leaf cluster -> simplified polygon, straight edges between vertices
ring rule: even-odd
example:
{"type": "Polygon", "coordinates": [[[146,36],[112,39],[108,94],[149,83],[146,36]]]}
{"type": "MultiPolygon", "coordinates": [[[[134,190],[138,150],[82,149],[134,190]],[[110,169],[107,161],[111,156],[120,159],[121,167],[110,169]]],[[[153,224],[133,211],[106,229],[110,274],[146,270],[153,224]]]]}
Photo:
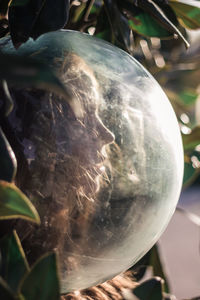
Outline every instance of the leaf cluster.
{"type": "Polygon", "coordinates": [[[200,3],[196,0],[139,0],[141,1],[133,0],[91,0],[85,1],[81,0],[77,1],[61,0],[57,3],[52,0],[2,0],[0,3],[0,13],[2,16],[2,20],[6,20],[1,26],[1,33],[5,35],[6,29],[10,32],[13,42],[16,47],[23,43],[30,37],[35,39],[42,34],[46,32],[64,28],[87,32],[91,32],[97,36],[113,43],[130,52],[131,44],[131,36],[137,37],[138,35],[168,39],[178,37],[184,41],[187,48],[189,45],[183,34],[183,28],[197,29],[200,28],[200,3]]]}
{"type": "Polygon", "coordinates": [[[57,266],[56,255],[53,253],[49,253],[42,257],[30,268],[27,261],[20,242],[16,232],[14,232],[11,234],[6,236],[0,240],[1,257],[0,276],[0,291],[1,299],[8,300],[34,300],[38,299],[45,300],[60,300],[59,287],[59,283],[57,266]]]}

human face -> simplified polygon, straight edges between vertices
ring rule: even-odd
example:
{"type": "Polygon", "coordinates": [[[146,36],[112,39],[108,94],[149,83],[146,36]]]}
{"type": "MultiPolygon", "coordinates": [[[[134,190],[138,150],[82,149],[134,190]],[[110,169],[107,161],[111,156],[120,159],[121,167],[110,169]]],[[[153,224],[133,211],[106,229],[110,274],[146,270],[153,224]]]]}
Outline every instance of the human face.
{"type": "Polygon", "coordinates": [[[106,155],[105,146],[113,142],[114,138],[113,134],[105,127],[98,114],[97,107],[96,103],[87,102],[87,104],[77,102],[72,106],[79,106],[79,108],[69,109],[67,113],[68,123],[67,129],[68,141],[68,148],[72,158],[74,165],[74,169],[79,168],[78,174],[77,176],[77,172],[73,172],[77,178],[76,184],[83,189],[84,193],[90,194],[96,192],[99,188],[99,175],[102,175],[104,168],[104,164],[106,160],[106,155]],[[74,112],[79,110],[79,114],[74,112]]]}
{"type": "Polygon", "coordinates": [[[76,158],[80,164],[82,166],[87,168],[92,165],[97,165],[102,163],[105,159],[105,155],[104,146],[113,142],[114,140],[114,136],[105,126],[98,115],[97,109],[93,106],[83,113],[81,117],[72,116],[68,125],[69,147],[71,151],[72,156],[76,158]]]}

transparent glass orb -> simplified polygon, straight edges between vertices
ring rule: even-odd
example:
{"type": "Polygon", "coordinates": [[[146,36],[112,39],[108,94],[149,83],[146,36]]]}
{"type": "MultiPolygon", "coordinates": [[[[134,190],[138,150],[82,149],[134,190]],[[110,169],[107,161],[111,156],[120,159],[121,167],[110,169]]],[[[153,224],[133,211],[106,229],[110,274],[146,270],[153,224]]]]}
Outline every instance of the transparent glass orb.
{"type": "Polygon", "coordinates": [[[27,163],[21,171],[19,186],[31,198],[41,217],[42,223],[40,227],[25,234],[23,229],[21,235],[25,237],[25,249],[30,260],[34,260],[44,252],[55,249],[59,255],[61,280],[63,293],[92,286],[103,282],[124,271],[137,262],[156,242],[166,227],[176,207],[182,183],[183,165],[183,150],[177,120],[168,99],[154,78],[133,58],[123,51],[103,41],[82,33],[70,31],[60,31],[44,34],[35,41],[30,40],[15,51],[10,41],[4,47],[4,52],[30,56],[48,63],[63,82],[71,95],[68,102],[56,94],[32,89],[21,90],[17,89],[13,92],[17,108],[15,112],[18,126],[14,129],[21,138],[27,163]]]}

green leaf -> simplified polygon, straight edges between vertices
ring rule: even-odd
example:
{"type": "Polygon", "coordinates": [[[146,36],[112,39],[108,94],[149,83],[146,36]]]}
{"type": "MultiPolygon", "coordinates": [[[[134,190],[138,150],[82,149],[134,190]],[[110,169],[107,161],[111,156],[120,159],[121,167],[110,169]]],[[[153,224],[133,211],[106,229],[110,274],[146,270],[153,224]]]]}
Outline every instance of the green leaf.
{"type": "Polygon", "coordinates": [[[21,218],[37,223],[41,222],[40,221],[39,216],[36,210],[30,201],[14,184],[3,181],[0,181],[0,220],[3,220],[15,218],[21,218]]]}
{"type": "Polygon", "coordinates": [[[195,0],[170,0],[169,3],[170,5],[173,9],[180,21],[183,26],[190,29],[199,29],[200,27],[200,2],[195,0]]]}
{"type": "Polygon", "coordinates": [[[96,34],[95,35],[95,36],[106,41],[110,41],[111,33],[112,32],[108,29],[109,30],[105,30],[100,32],[96,34]]]}
{"type": "Polygon", "coordinates": [[[14,179],[16,172],[17,164],[16,159],[14,153],[11,148],[11,147],[6,138],[1,128],[0,129],[0,180],[2,180],[10,182],[14,179]]]}
{"type": "Polygon", "coordinates": [[[199,95],[198,94],[195,90],[189,89],[183,89],[182,87],[182,91],[178,94],[179,99],[185,104],[188,105],[190,105],[195,103],[199,95]]]}
{"type": "Polygon", "coordinates": [[[133,17],[130,17],[129,21],[129,25],[131,29],[144,36],[149,37],[153,37],[164,38],[173,37],[173,34],[163,28],[163,27],[159,25],[157,21],[150,15],[144,12],[143,12],[138,15],[133,17]]]}
{"type": "MultiPolygon", "coordinates": [[[[159,23],[150,13],[146,13],[145,10],[134,5],[127,0],[126,0],[122,2],[117,1],[119,6],[120,6],[121,11],[123,11],[129,21],[129,25],[131,29],[135,31],[139,34],[148,37],[168,38],[173,37],[173,34],[167,30],[162,26],[161,27],[159,23]]],[[[166,12],[174,22],[176,21],[176,17],[174,17],[174,14],[171,8],[169,9],[164,6],[166,12]]],[[[139,1],[138,3],[137,2],[138,6],[140,5],[139,1]]]]}
{"type": "Polygon", "coordinates": [[[109,20],[107,14],[105,10],[105,6],[104,5],[101,9],[97,19],[97,22],[95,32],[95,36],[101,39],[103,39],[109,42],[114,42],[113,40],[114,38],[113,33],[111,29],[111,24],[110,26],[109,20]]]}
{"type": "Polygon", "coordinates": [[[18,48],[22,42],[23,43],[27,41],[29,37],[33,37],[35,39],[42,34],[46,32],[53,31],[63,28],[66,23],[68,19],[69,4],[70,0],[61,0],[57,1],[53,0],[29,0],[26,5],[21,6],[15,5],[11,5],[9,9],[9,25],[12,39],[13,43],[18,48]]]}
{"type": "Polygon", "coordinates": [[[65,87],[52,71],[47,65],[37,60],[33,59],[29,57],[22,57],[17,55],[5,54],[0,53],[0,66],[1,64],[0,73],[0,79],[5,79],[9,83],[16,86],[25,87],[35,87],[55,92],[61,95],[66,99],[71,99],[71,95],[65,87]]]}
{"type": "Polygon", "coordinates": [[[21,283],[21,287],[19,291],[22,293],[26,300],[34,300],[38,299],[43,300],[60,300],[59,283],[57,268],[57,262],[55,252],[44,256],[40,259],[35,264],[28,275],[24,279],[21,283]]]}
{"type": "MultiPolygon", "coordinates": [[[[30,36],[34,38],[35,39],[42,34],[50,31],[54,31],[63,28],[67,22],[68,18],[68,14],[69,10],[70,2],[69,0],[59,0],[59,2],[54,0],[37,0],[37,2],[40,2],[41,8],[39,12],[38,14],[37,12],[37,18],[32,29],[31,34],[30,36]]],[[[34,0],[35,3],[36,0],[34,0]]]]}
{"type": "Polygon", "coordinates": [[[163,296],[162,291],[163,280],[162,279],[158,277],[154,277],[142,283],[134,289],[132,291],[135,296],[140,300],[163,300],[163,296]]]}
{"type": "Polygon", "coordinates": [[[4,237],[0,240],[1,265],[0,266],[0,275],[8,284],[13,291],[16,292],[18,288],[19,282],[20,282],[22,278],[29,269],[28,263],[27,261],[19,239],[15,231],[13,233],[4,237]]]}
{"type": "Polygon", "coordinates": [[[120,12],[114,0],[104,0],[104,6],[112,33],[116,41],[116,43],[115,44],[126,50],[128,50],[130,46],[130,32],[129,25],[127,20],[120,12]]]}
{"type": "Polygon", "coordinates": [[[9,288],[7,284],[6,283],[1,277],[0,280],[0,296],[2,300],[16,300],[16,299],[12,294],[12,293],[9,288]]]}
{"type": "Polygon", "coordinates": [[[26,5],[31,1],[29,0],[12,0],[9,6],[11,7],[16,6],[22,6],[26,5]]]}
{"type": "Polygon", "coordinates": [[[169,19],[161,8],[152,0],[141,0],[139,1],[138,2],[138,7],[139,7],[152,16],[160,25],[161,26],[171,33],[174,34],[178,35],[184,42],[186,47],[188,48],[189,46],[189,44],[180,31],[169,19]]]}

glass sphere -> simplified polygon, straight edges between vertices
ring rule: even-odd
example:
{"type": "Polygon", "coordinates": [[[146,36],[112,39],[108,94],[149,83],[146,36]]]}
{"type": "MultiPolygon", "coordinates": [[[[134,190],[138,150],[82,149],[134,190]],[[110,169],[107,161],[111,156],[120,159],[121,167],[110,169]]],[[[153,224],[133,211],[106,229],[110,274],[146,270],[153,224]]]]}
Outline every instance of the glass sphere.
{"type": "Polygon", "coordinates": [[[18,185],[30,198],[36,207],[41,217],[41,226],[24,233],[25,249],[30,260],[34,260],[44,252],[55,249],[59,255],[62,293],[82,289],[101,283],[124,271],[137,262],[156,242],[166,227],[175,209],[181,189],[183,170],[183,155],[182,144],[176,117],[166,96],[154,78],[132,57],[123,51],[106,42],[83,33],[63,30],[42,35],[34,42],[31,38],[16,51],[9,40],[4,41],[3,52],[29,56],[47,63],[64,83],[70,96],[67,101],[57,94],[34,89],[16,89],[12,92],[16,102],[15,118],[19,121],[15,131],[21,138],[27,165],[21,168],[18,185]]]}

